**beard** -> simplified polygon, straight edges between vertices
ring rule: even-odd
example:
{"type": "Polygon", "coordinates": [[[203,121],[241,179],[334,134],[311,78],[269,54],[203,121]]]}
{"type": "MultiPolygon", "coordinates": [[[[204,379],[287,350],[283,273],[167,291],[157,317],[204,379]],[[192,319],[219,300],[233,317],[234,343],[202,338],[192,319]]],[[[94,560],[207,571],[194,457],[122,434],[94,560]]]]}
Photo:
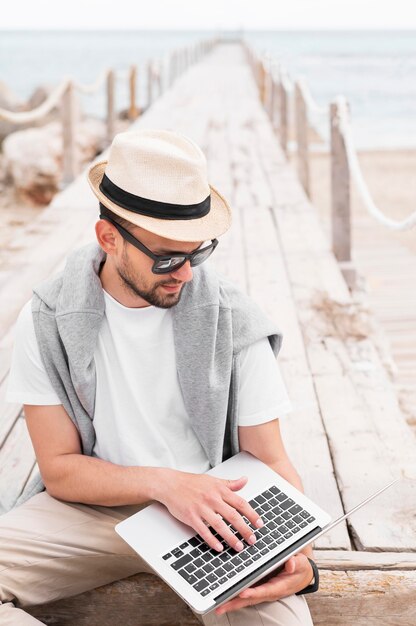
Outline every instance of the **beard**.
{"type": "Polygon", "coordinates": [[[151,305],[160,308],[170,308],[176,305],[181,299],[182,289],[176,293],[167,293],[162,291],[161,286],[165,284],[173,285],[176,284],[181,284],[182,281],[176,281],[171,278],[160,281],[152,285],[146,284],[145,278],[138,272],[133,271],[128,262],[126,251],[124,250],[122,259],[123,263],[120,267],[115,268],[125,289],[134,294],[142,298],[151,305]]]}

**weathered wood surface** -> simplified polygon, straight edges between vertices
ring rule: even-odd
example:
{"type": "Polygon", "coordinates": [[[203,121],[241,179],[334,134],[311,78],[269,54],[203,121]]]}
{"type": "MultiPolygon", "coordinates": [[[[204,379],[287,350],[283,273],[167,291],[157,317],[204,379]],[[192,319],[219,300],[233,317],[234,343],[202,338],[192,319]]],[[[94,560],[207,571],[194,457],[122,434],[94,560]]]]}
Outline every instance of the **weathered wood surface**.
{"type": "MultiPolygon", "coordinates": [[[[396,398],[358,305],[351,298],[315,213],[283,155],[261,104],[241,46],[221,45],[180,78],[133,126],[138,127],[159,127],[180,130],[198,142],[207,156],[211,183],[228,198],[234,210],[234,225],[222,239],[212,260],[218,269],[246,289],[280,326],[285,337],[279,361],[295,410],[280,422],[289,453],[302,476],[306,492],[335,517],[399,473],[415,478],[415,445],[398,408],[396,398]]],[[[415,611],[409,596],[415,581],[410,555],[416,549],[414,484],[409,480],[400,485],[395,494],[385,494],[352,517],[349,526],[343,523],[316,543],[327,563],[342,561],[341,571],[324,572],[323,579],[332,583],[310,602],[317,624],[414,624],[415,611]],[[404,552],[403,567],[393,568],[391,552],[404,552]],[[359,547],[367,552],[345,558],[346,550],[359,547]],[[389,550],[391,554],[374,561],[373,552],[389,550]]],[[[0,284],[1,294],[12,293],[10,311],[0,311],[0,329],[4,329],[0,355],[9,353],[11,336],[6,333],[19,309],[30,295],[30,286],[58,267],[70,249],[82,243],[78,233],[92,240],[97,205],[83,176],[62,194],[39,222],[45,230],[32,239],[34,261],[29,269],[23,262],[28,248],[22,236],[22,265],[17,276],[19,287],[14,288],[9,276],[0,284]]],[[[141,583],[124,581],[55,606],[49,623],[115,623],[121,616],[124,623],[157,624],[173,624],[172,614],[178,615],[178,624],[197,623],[188,610],[181,614],[177,597],[155,596],[157,584],[143,578],[141,583]],[[136,597],[142,613],[134,606],[136,597]],[[87,613],[80,615],[81,605],[87,613]]],[[[26,460],[30,458],[22,421],[13,407],[4,428],[6,436],[0,446],[0,465],[7,460],[6,478],[12,476],[14,442],[26,460]]],[[[33,462],[19,472],[21,488],[33,468],[33,462]]],[[[15,494],[9,493],[4,500],[8,503],[15,494]]]]}
{"type": "MultiPolygon", "coordinates": [[[[32,607],[29,612],[47,624],[87,626],[137,626],[195,626],[200,623],[195,615],[161,580],[150,574],[139,574],[78,596],[40,607],[32,607]]],[[[416,571],[406,573],[395,571],[386,573],[378,570],[366,571],[325,571],[321,573],[320,591],[307,598],[315,626],[415,626],[416,596],[414,592],[416,581],[416,571]]]]}

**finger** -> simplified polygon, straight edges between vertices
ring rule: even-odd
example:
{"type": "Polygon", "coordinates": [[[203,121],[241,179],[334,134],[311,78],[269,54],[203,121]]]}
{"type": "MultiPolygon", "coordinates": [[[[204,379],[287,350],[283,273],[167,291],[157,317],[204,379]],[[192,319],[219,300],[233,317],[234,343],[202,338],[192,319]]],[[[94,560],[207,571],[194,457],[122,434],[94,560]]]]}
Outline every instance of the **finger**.
{"type": "Polygon", "coordinates": [[[233,491],[237,491],[240,489],[247,483],[248,479],[246,476],[243,476],[237,479],[222,479],[222,481],[227,487],[233,491]]]}
{"type": "MultiPolygon", "coordinates": [[[[230,506],[226,502],[217,510],[225,521],[226,519],[239,534],[249,545],[253,545],[256,541],[256,537],[251,527],[247,524],[243,518],[236,509],[230,506]]],[[[221,530],[218,531],[222,534],[221,530]]],[[[228,526],[225,527],[228,529],[228,526]]]]}
{"type": "Polygon", "coordinates": [[[247,599],[249,598],[254,599],[259,602],[264,601],[268,598],[272,598],[283,597],[290,594],[290,589],[296,587],[296,592],[298,589],[298,580],[292,579],[294,580],[281,579],[281,575],[275,576],[277,577],[272,578],[265,583],[252,587],[248,588],[240,593],[239,597],[247,599]]]}
{"type": "Polygon", "coordinates": [[[293,574],[296,570],[296,561],[294,557],[291,557],[285,564],[285,569],[286,573],[291,574],[293,574]]]}
{"type": "Polygon", "coordinates": [[[260,528],[264,525],[263,521],[259,515],[253,507],[242,497],[236,494],[230,493],[226,499],[227,503],[247,518],[248,522],[252,524],[252,530],[260,528]]]}
{"type": "Polygon", "coordinates": [[[207,512],[205,517],[209,523],[211,527],[219,533],[224,539],[234,550],[239,551],[243,550],[245,546],[238,536],[236,536],[225,522],[222,517],[220,513],[215,513],[211,512],[207,512]]]}
{"type": "Polygon", "coordinates": [[[211,532],[208,527],[201,518],[195,518],[192,525],[195,530],[206,543],[212,548],[220,552],[223,550],[223,546],[220,541],[218,541],[211,532]]]}

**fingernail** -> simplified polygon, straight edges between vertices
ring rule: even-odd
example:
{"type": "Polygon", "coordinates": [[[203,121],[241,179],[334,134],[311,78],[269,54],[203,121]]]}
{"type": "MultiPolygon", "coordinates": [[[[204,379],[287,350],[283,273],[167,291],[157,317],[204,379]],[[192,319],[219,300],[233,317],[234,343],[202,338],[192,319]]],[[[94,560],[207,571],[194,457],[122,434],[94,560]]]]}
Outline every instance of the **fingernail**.
{"type": "Polygon", "coordinates": [[[264,523],[262,519],[260,518],[257,519],[255,524],[257,528],[259,528],[263,527],[264,523]]]}
{"type": "Polygon", "coordinates": [[[254,544],[256,542],[256,538],[254,534],[253,534],[249,537],[248,541],[250,544],[254,544]]]}
{"type": "Polygon", "coordinates": [[[216,547],[217,550],[222,551],[223,549],[223,545],[219,542],[217,542],[216,547]]]}
{"type": "Polygon", "coordinates": [[[239,540],[235,546],[235,549],[240,551],[243,550],[244,546],[242,542],[240,541],[239,540]]]}

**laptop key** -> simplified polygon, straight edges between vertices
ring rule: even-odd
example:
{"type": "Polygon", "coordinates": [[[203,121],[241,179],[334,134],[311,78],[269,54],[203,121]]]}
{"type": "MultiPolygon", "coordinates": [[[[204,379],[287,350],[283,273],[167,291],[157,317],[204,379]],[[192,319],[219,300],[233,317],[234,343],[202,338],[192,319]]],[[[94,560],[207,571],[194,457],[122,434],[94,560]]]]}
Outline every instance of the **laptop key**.
{"type": "Polygon", "coordinates": [[[264,541],[262,540],[260,540],[256,542],[256,547],[260,550],[267,546],[266,545],[264,541]]]}
{"type": "Polygon", "coordinates": [[[258,530],[258,535],[263,536],[267,534],[268,534],[269,530],[266,526],[264,526],[258,530]]]}
{"type": "Polygon", "coordinates": [[[227,578],[229,579],[235,576],[236,574],[237,573],[233,570],[228,573],[230,574],[227,574],[227,578]]]}
{"type": "Polygon", "coordinates": [[[172,554],[170,553],[168,553],[162,556],[163,560],[166,560],[172,557],[172,554]]]}
{"type": "Polygon", "coordinates": [[[272,511],[268,511],[270,512],[265,513],[263,517],[267,519],[268,520],[273,520],[275,517],[275,513],[272,511]]]}
{"type": "MultiPolygon", "coordinates": [[[[192,557],[188,554],[186,554],[186,555],[176,561],[172,563],[171,562],[171,567],[175,570],[179,570],[187,564],[192,560],[192,557]]],[[[196,561],[194,565],[197,565],[196,561]]],[[[202,566],[202,562],[201,560],[201,564],[202,566]]]]}
{"type": "Polygon", "coordinates": [[[300,528],[303,528],[307,526],[307,522],[305,521],[304,521],[299,524],[300,528]]]}
{"type": "Polygon", "coordinates": [[[275,521],[269,521],[267,525],[267,527],[271,530],[273,530],[277,528],[277,523],[276,525],[275,521]]]}
{"type": "Polygon", "coordinates": [[[268,490],[264,492],[263,491],[263,496],[267,499],[269,499],[273,497],[273,493],[269,490],[268,490]]]}
{"type": "Polygon", "coordinates": [[[213,571],[214,571],[214,567],[210,564],[208,563],[202,568],[207,574],[213,571]]]}
{"type": "Polygon", "coordinates": [[[232,563],[234,565],[240,565],[242,562],[241,558],[238,556],[237,556],[232,559],[231,559],[230,563],[232,563]]]}
{"type": "Polygon", "coordinates": [[[290,538],[293,534],[290,530],[289,532],[288,532],[283,536],[287,539],[290,538]]]}
{"type": "Polygon", "coordinates": [[[245,566],[244,565],[240,565],[236,568],[236,572],[238,572],[238,573],[242,571],[243,571],[245,566]]]}
{"type": "MultiPolygon", "coordinates": [[[[279,526],[277,530],[281,533],[283,534],[287,532],[288,532],[289,529],[284,525],[280,525],[282,526],[279,526]]],[[[305,523],[306,525],[306,522],[305,523]]]]}
{"type": "Polygon", "coordinates": [[[270,544],[272,542],[272,538],[270,536],[266,536],[265,538],[264,536],[264,541],[266,544],[270,544]]]}
{"type": "Polygon", "coordinates": [[[261,556],[261,555],[262,554],[258,553],[254,555],[253,556],[252,558],[253,560],[254,561],[258,560],[261,556]]]}
{"type": "Polygon", "coordinates": [[[294,505],[294,506],[290,508],[290,512],[294,515],[298,514],[303,509],[297,504],[294,505]]]}
{"type": "Polygon", "coordinates": [[[305,510],[301,510],[299,514],[305,519],[306,519],[311,515],[305,510]]]}
{"type": "Polygon", "coordinates": [[[172,552],[173,556],[178,557],[183,555],[183,551],[178,548],[175,548],[172,552]]]}
{"type": "Polygon", "coordinates": [[[215,559],[211,561],[211,563],[215,568],[221,566],[223,564],[221,560],[219,558],[215,558],[215,559]]]}
{"type": "Polygon", "coordinates": [[[193,547],[197,547],[200,543],[199,539],[196,536],[189,539],[189,544],[193,547]]]}
{"type": "Polygon", "coordinates": [[[211,583],[212,583],[216,582],[218,577],[217,577],[215,573],[211,573],[205,578],[211,583]]]}
{"type": "Polygon", "coordinates": [[[291,530],[293,531],[291,532],[296,533],[300,531],[300,527],[297,526],[291,530]]]}
{"type": "Polygon", "coordinates": [[[260,554],[263,555],[267,554],[269,551],[269,549],[267,548],[265,548],[261,550],[260,554]]]}
{"type": "Polygon", "coordinates": [[[195,572],[196,568],[194,564],[192,563],[191,563],[185,567],[185,568],[188,573],[192,573],[195,572]]]}
{"type": "Polygon", "coordinates": [[[218,577],[221,577],[225,575],[226,573],[225,569],[224,569],[221,567],[214,571],[218,577]]]}
{"type": "Polygon", "coordinates": [[[201,557],[205,562],[207,562],[211,561],[214,557],[214,555],[213,554],[208,552],[209,553],[202,554],[201,557]]]}
{"type": "Polygon", "coordinates": [[[181,549],[183,549],[187,547],[188,546],[188,542],[187,541],[183,543],[178,547],[181,549]]]}
{"type": "Polygon", "coordinates": [[[246,561],[249,557],[248,550],[247,552],[246,550],[239,554],[239,558],[243,560],[244,561],[246,561]]]}
{"type": "Polygon", "coordinates": [[[291,514],[287,511],[283,511],[281,517],[282,515],[282,518],[286,521],[292,518],[291,514]]]}
{"type": "Polygon", "coordinates": [[[293,521],[298,524],[303,521],[303,518],[299,515],[297,515],[293,517],[293,521]]]}
{"type": "Polygon", "coordinates": [[[263,512],[264,511],[270,511],[271,507],[272,508],[270,504],[267,502],[262,505],[263,512]]]}
{"type": "Polygon", "coordinates": [[[222,561],[229,561],[227,560],[231,559],[231,554],[227,551],[228,552],[223,552],[218,558],[222,561]]]}
{"type": "Polygon", "coordinates": [[[282,502],[281,501],[280,508],[282,508],[284,510],[290,509],[294,502],[292,499],[288,498],[288,499],[282,502]]]}
{"type": "Polygon", "coordinates": [[[192,557],[196,558],[197,557],[201,554],[200,550],[197,548],[194,549],[189,553],[192,557]]]}
{"type": "Polygon", "coordinates": [[[228,562],[223,565],[224,570],[228,571],[232,571],[234,568],[234,566],[230,563],[232,562],[228,562]]]}
{"type": "Polygon", "coordinates": [[[206,579],[198,581],[195,585],[194,583],[193,588],[197,590],[198,592],[204,590],[205,588],[209,586],[209,583],[206,579]]]}
{"type": "Polygon", "coordinates": [[[276,486],[271,486],[269,490],[275,495],[278,495],[276,494],[280,493],[280,491],[276,486]]]}
{"type": "Polygon", "coordinates": [[[205,577],[206,575],[206,571],[205,573],[203,569],[199,569],[195,571],[194,574],[198,579],[201,579],[205,577]]]}
{"type": "Polygon", "coordinates": [[[178,571],[179,575],[183,577],[189,584],[193,584],[197,582],[199,580],[198,579],[195,575],[191,574],[190,574],[184,569],[178,571]]]}
{"type": "Polygon", "coordinates": [[[210,590],[214,590],[219,587],[219,583],[217,582],[213,584],[209,587],[210,590]]]}
{"type": "Polygon", "coordinates": [[[227,580],[227,576],[225,576],[221,578],[218,582],[220,584],[222,584],[226,582],[227,580]]]}
{"type": "Polygon", "coordinates": [[[293,520],[289,520],[286,522],[286,526],[290,529],[293,529],[296,525],[293,520]]]}
{"type": "Polygon", "coordinates": [[[261,495],[260,495],[255,498],[254,497],[254,501],[261,505],[266,502],[266,499],[261,495]]]}
{"type": "Polygon", "coordinates": [[[278,505],[279,504],[277,499],[273,497],[269,500],[269,504],[273,507],[278,505]]]}
{"type": "Polygon", "coordinates": [[[254,560],[250,559],[245,562],[245,566],[247,567],[253,563],[253,561],[254,560]]]}
{"type": "Polygon", "coordinates": [[[315,521],[315,518],[312,516],[311,516],[305,521],[310,522],[315,521]]]}
{"type": "Polygon", "coordinates": [[[286,499],[287,496],[283,493],[281,492],[278,494],[276,494],[276,499],[280,502],[281,502],[286,499]]]}

